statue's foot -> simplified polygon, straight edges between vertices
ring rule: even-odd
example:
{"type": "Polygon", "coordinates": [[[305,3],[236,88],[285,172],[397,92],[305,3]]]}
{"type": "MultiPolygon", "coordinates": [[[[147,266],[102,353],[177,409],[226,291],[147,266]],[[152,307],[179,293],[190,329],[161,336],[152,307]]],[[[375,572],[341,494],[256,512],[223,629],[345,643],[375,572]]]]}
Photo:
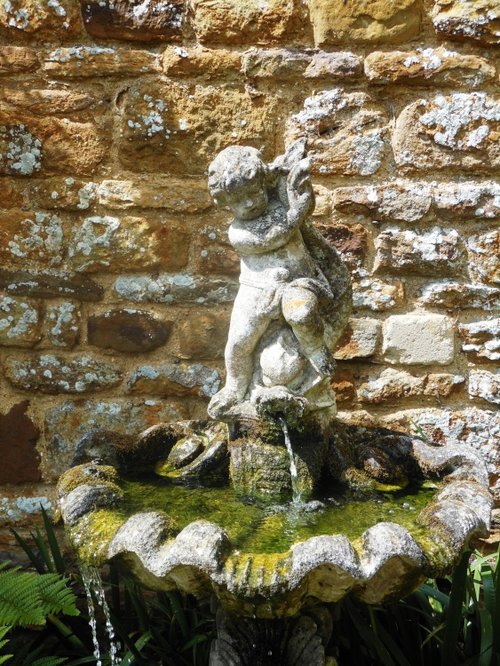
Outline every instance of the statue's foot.
{"type": "Polygon", "coordinates": [[[308,360],[319,375],[324,378],[328,378],[333,375],[336,365],[332,352],[324,345],[316,350],[308,356],[308,360]]]}
{"type": "Polygon", "coordinates": [[[215,419],[223,419],[223,417],[227,415],[228,411],[239,402],[239,396],[232,390],[227,387],[224,387],[211,398],[207,410],[209,416],[215,419]]]}

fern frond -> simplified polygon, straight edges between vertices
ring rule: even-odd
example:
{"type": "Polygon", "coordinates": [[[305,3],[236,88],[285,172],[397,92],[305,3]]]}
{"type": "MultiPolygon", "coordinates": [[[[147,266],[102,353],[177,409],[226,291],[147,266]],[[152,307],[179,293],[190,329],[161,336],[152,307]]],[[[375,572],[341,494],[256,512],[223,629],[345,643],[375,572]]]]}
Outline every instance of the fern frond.
{"type": "MultiPolygon", "coordinates": [[[[0,650],[9,642],[9,638],[4,640],[5,635],[13,628],[10,626],[0,626],[0,650]]],[[[0,655],[0,665],[3,664],[13,657],[12,653],[7,655],[0,655]]],[[[1,566],[0,564],[0,568],[2,568],[1,566]]]]}
{"type": "Polygon", "coordinates": [[[17,569],[0,572],[0,625],[26,626],[31,625],[43,625],[45,621],[45,615],[42,609],[37,575],[33,573],[21,572],[17,569]]]}
{"type": "Polygon", "coordinates": [[[36,660],[32,662],[31,666],[58,666],[67,662],[67,657],[54,657],[48,656],[50,657],[43,657],[36,660]]]}
{"type": "Polygon", "coordinates": [[[66,579],[61,578],[58,574],[45,574],[38,576],[38,587],[43,611],[46,615],[51,614],[61,614],[75,616],[79,614],[76,604],[76,597],[73,591],[68,587],[66,579]]]}

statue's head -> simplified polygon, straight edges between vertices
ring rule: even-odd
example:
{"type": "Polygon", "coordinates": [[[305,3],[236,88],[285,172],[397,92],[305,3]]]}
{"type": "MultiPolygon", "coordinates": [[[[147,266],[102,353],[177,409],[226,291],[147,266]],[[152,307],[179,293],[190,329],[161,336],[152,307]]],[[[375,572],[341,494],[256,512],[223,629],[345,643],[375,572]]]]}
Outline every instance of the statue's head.
{"type": "Polygon", "coordinates": [[[222,151],[209,166],[209,191],[217,205],[229,208],[237,219],[248,220],[256,218],[266,210],[268,203],[267,167],[263,160],[260,152],[253,147],[231,146],[222,151]]]}

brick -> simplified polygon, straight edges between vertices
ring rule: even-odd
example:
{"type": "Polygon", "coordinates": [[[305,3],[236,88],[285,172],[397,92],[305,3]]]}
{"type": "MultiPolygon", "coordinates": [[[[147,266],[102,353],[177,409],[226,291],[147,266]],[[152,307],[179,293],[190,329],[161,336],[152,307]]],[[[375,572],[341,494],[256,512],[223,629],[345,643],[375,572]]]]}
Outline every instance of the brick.
{"type": "Polygon", "coordinates": [[[473,284],[466,284],[450,281],[445,281],[428,284],[421,290],[420,303],[434,307],[445,307],[451,309],[479,309],[487,311],[496,311],[500,310],[500,288],[490,287],[485,285],[473,284]]]}
{"type": "Polygon", "coordinates": [[[454,389],[465,382],[464,377],[459,375],[443,374],[433,374],[416,376],[409,373],[391,368],[387,368],[381,372],[373,375],[360,385],[357,392],[358,398],[361,403],[378,404],[389,402],[396,404],[403,399],[423,396],[448,397],[454,389]]]}
{"type": "Polygon", "coordinates": [[[0,245],[0,262],[6,265],[20,266],[24,268],[26,264],[52,267],[61,264],[63,260],[64,244],[63,226],[60,218],[54,214],[37,212],[33,213],[25,213],[20,210],[0,212],[0,227],[2,235],[2,241],[0,245]]]}
{"type": "Polygon", "coordinates": [[[0,345],[5,346],[32,347],[41,339],[41,310],[40,305],[33,301],[9,297],[11,296],[0,296],[0,345]]]}
{"type": "Polygon", "coordinates": [[[102,300],[104,292],[103,287],[89,278],[78,275],[74,276],[61,274],[57,275],[46,273],[36,273],[28,271],[11,271],[0,268],[0,287],[11,294],[45,298],[58,297],[74,298],[81,301],[97,301],[102,300]]]}
{"type": "Polygon", "coordinates": [[[122,373],[118,365],[112,362],[82,354],[70,357],[57,356],[53,354],[42,354],[42,355],[24,358],[6,357],[4,367],[4,373],[8,381],[16,388],[26,391],[37,391],[48,394],[71,393],[81,393],[105,390],[116,385],[121,381],[122,373]]]}
{"type": "Polygon", "coordinates": [[[163,55],[163,72],[170,77],[184,77],[201,78],[210,80],[223,78],[225,81],[240,77],[241,62],[242,58],[240,53],[223,49],[208,49],[198,44],[192,47],[168,46],[163,55]]]}
{"type": "Polygon", "coordinates": [[[0,75],[8,75],[36,70],[40,65],[37,55],[35,50],[20,46],[0,46],[0,75]]]}
{"type": "Polygon", "coordinates": [[[468,220],[472,218],[481,219],[492,219],[500,217],[500,183],[493,181],[476,182],[472,181],[441,183],[433,185],[433,196],[434,208],[439,215],[453,220],[460,219],[468,220]]]}
{"type": "Polygon", "coordinates": [[[242,59],[242,72],[248,79],[259,79],[288,80],[303,76],[307,67],[310,63],[311,57],[307,52],[299,51],[292,49],[256,49],[254,48],[244,53],[242,59]]]}
{"type": "Polygon", "coordinates": [[[185,419],[188,415],[185,405],[157,400],[127,400],[67,400],[46,411],[44,430],[46,445],[46,464],[43,475],[55,481],[61,473],[70,466],[76,445],[81,438],[90,432],[98,430],[109,431],[119,434],[136,435],[148,428],[159,423],[185,419]]]}
{"type": "Polygon", "coordinates": [[[302,40],[308,26],[307,13],[307,7],[290,0],[269,0],[264,4],[256,0],[249,0],[243,4],[238,0],[224,0],[214,3],[210,0],[192,0],[191,4],[194,12],[193,25],[197,40],[202,43],[222,44],[253,45],[257,43],[266,45],[282,42],[295,43],[302,40]]]}
{"type": "Polygon", "coordinates": [[[2,461],[0,468],[0,484],[7,484],[33,482],[39,481],[41,476],[39,467],[40,457],[36,448],[40,433],[39,429],[26,413],[30,403],[26,400],[12,406],[8,412],[0,415],[0,453],[2,461]]]}
{"type": "Polygon", "coordinates": [[[385,360],[390,363],[398,363],[406,365],[418,364],[423,365],[448,365],[453,361],[454,353],[454,338],[453,323],[451,319],[443,315],[433,314],[407,314],[390,316],[383,324],[383,347],[382,352],[385,360]]]}
{"type": "Polygon", "coordinates": [[[467,245],[469,256],[469,265],[471,276],[481,281],[497,284],[500,284],[500,232],[498,229],[482,234],[477,234],[468,239],[467,245]]]}
{"type": "Polygon", "coordinates": [[[332,389],[334,390],[336,402],[339,403],[348,403],[352,404],[355,400],[356,396],[353,374],[350,369],[337,366],[331,382],[332,389]]]}
{"type": "Polygon", "coordinates": [[[182,31],[186,4],[180,0],[174,0],[166,3],[162,0],[151,0],[145,4],[139,0],[132,2],[128,0],[86,0],[80,0],[82,15],[85,27],[88,33],[94,37],[101,39],[111,39],[147,42],[177,41],[182,35],[182,31]]]}
{"type": "Polygon", "coordinates": [[[96,109],[97,101],[94,96],[77,90],[46,88],[48,89],[34,87],[33,82],[19,82],[14,86],[5,86],[0,92],[0,100],[5,108],[12,107],[22,111],[38,115],[51,115],[76,113],[92,107],[96,109]]]}
{"type": "Polygon", "coordinates": [[[179,356],[184,359],[218,359],[223,358],[229,325],[229,316],[226,314],[216,314],[208,312],[201,312],[199,313],[188,313],[178,325],[179,329],[179,356]]]}
{"type": "Polygon", "coordinates": [[[136,207],[157,209],[162,208],[170,211],[191,213],[205,211],[212,206],[211,200],[205,180],[156,176],[152,174],[147,178],[139,178],[135,180],[105,180],[98,186],[98,197],[99,203],[109,208],[121,210],[136,207]]]}
{"type": "Polygon", "coordinates": [[[378,235],[375,240],[376,253],[374,270],[395,273],[401,273],[422,275],[451,274],[456,273],[460,268],[462,262],[463,254],[457,230],[434,227],[426,232],[416,232],[412,230],[395,228],[387,228],[378,235]]]}
{"type": "Polygon", "coordinates": [[[435,0],[432,16],[433,23],[437,32],[444,37],[451,39],[476,41],[485,44],[498,44],[499,40],[497,26],[499,14],[497,0],[469,0],[465,3],[461,0],[435,0]]]}
{"type": "Polygon", "coordinates": [[[164,345],[170,336],[173,322],[159,319],[146,311],[131,309],[116,309],[107,311],[101,314],[90,316],[88,320],[88,343],[97,347],[113,349],[120,352],[137,353],[150,351],[164,345]]]}
{"type": "Polygon", "coordinates": [[[143,218],[106,216],[85,217],[81,225],[76,226],[68,246],[68,256],[72,268],[79,272],[96,272],[104,269],[109,272],[120,272],[125,268],[130,271],[139,270],[150,267],[157,267],[165,270],[178,270],[188,263],[190,234],[180,228],[157,219],[153,221],[143,218]]]}
{"type": "Polygon", "coordinates": [[[48,342],[54,347],[72,349],[79,339],[80,321],[80,310],[74,303],[68,302],[47,305],[45,318],[45,336],[48,342]]]}
{"type": "Polygon", "coordinates": [[[183,274],[173,275],[160,274],[156,277],[140,276],[122,276],[117,279],[112,287],[120,299],[134,302],[155,303],[195,303],[205,305],[233,302],[237,292],[238,286],[234,281],[219,279],[210,279],[183,274]]]}
{"type": "Polygon", "coordinates": [[[380,0],[359,0],[355,3],[347,3],[342,0],[310,0],[309,4],[314,33],[315,42],[317,46],[329,46],[344,42],[351,43],[398,43],[415,36],[419,33],[421,17],[421,3],[414,0],[395,0],[390,3],[380,0]]]}
{"type": "Polygon", "coordinates": [[[337,79],[356,78],[362,74],[362,61],[361,57],[348,51],[328,52],[320,51],[312,55],[311,61],[304,73],[304,78],[319,79],[337,79]]]}
{"type": "Polygon", "coordinates": [[[373,319],[365,318],[359,319],[351,318],[338,344],[334,354],[335,359],[340,360],[348,360],[356,358],[366,358],[374,355],[377,351],[379,344],[381,328],[381,322],[373,319]]]}
{"type": "Polygon", "coordinates": [[[9,0],[0,4],[0,25],[10,38],[32,38],[55,40],[60,41],[71,39],[82,29],[82,25],[79,8],[75,0],[55,0],[51,2],[40,2],[40,0],[9,0]]]}
{"type": "Polygon", "coordinates": [[[414,222],[424,218],[431,209],[432,201],[432,191],[429,183],[404,181],[399,180],[380,186],[369,186],[341,187],[334,190],[333,195],[333,201],[335,209],[344,212],[374,216],[378,221],[394,221],[414,222]]]}
{"type": "Polygon", "coordinates": [[[409,104],[400,114],[396,122],[392,141],[395,160],[397,165],[407,170],[424,169],[432,170],[453,167],[484,169],[493,168],[500,165],[500,149],[496,136],[499,130],[500,112],[500,102],[486,93],[454,93],[448,96],[439,95],[429,100],[420,99],[409,104]]]}
{"type": "Polygon", "coordinates": [[[375,311],[385,311],[399,306],[403,304],[405,297],[404,286],[402,282],[398,280],[384,281],[378,279],[364,278],[353,283],[353,307],[356,309],[366,308],[375,311]]]}
{"type": "Polygon", "coordinates": [[[339,88],[317,93],[306,99],[302,110],[296,114],[287,122],[285,138],[287,145],[304,135],[307,139],[308,154],[311,160],[312,173],[320,175],[338,174],[367,176],[376,173],[381,166],[386,152],[386,136],[388,120],[382,107],[374,103],[368,95],[362,92],[344,92],[339,88]]]}
{"type": "Polygon", "coordinates": [[[236,89],[204,85],[188,85],[170,81],[167,85],[156,82],[141,82],[131,87],[124,97],[121,119],[121,138],[119,142],[119,155],[122,165],[136,171],[164,171],[179,174],[204,174],[210,162],[219,151],[231,144],[238,143],[264,148],[270,158],[275,154],[275,138],[279,109],[277,100],[270,96],[255,98],[248,93],[236,89]]]}
{"type": "Polygon", "coordinates": [[[220,376],[218,370],[200,364],[172,363],[164,363],[157,365],[148,365],[140,367],[133,371],[127,382],[127,392],[134,394],[140,394],[180,397],[190,396],[211,397],[220,389],[220,376]]]}
{"type": "Polygon", "coordinates": [[[486,320],[468,323],[459,325],[459,333],[462,340],[462,350],[470,356],[474,360],[480,362],[484,360],[495,361],[500,361],[500,318],[486,320]]]}
{"type": "Polygon", "coordinates": [[[480,398],[494,404],[500,404],[500,370],[497,369],[493,371],[479,370],[470,370],[469,383],[468,387],[469,395],[474,398],[480,398]]]}
{"type": "Polygon", "coordinates": [[[342,258],[342,261],[346,264],[350,271],[355,272],[360,270],[364,263],[368,252],[368,235],[366,230],[361,224],[354,224],[349,226],[340,224],[324,225],[317,225],[317,227],[325,239],[338,251],[342,258]]]}
{"type": "Polygon", "coordinates": [[[124,49],[117,49],[110,47],[84,46],[76,46],[68,48],[58,48],[48,53],[43,61],[43,70],[52,77],[59,78],[75,78],[113,76],[129,76],[158,73],[162,70],[158,55],[154,53],[140,50],[124,49]]]}
{"type": "Polygon", "coordinates": [[[437,48],[418,49],[414,51],[376,51],[367,55],[364,64],[365,74],[369,79],[378,83],[411,82],[422,83],[429,80],[436,84],[455,86],[466,86],[470,88],[480,87],[483,83],[495,77],[495,67],[484,58],[473,55],[463,55],[441,46],[437,48]]]}

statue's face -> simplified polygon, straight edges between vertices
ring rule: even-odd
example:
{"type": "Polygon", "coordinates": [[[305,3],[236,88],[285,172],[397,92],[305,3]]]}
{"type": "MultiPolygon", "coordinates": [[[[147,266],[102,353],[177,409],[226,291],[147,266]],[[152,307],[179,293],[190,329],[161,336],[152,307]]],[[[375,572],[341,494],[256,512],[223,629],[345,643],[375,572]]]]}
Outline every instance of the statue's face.
{"type": "Polygon", "coordinates": [[[233,188],[225,194],[225,204],[231,211],[237,219],[244,220],[251,220],[263,214],[267,208],[268,204],[268,197],[266,189],[260,176],[250,181],[243,181],[233,188]]]}

